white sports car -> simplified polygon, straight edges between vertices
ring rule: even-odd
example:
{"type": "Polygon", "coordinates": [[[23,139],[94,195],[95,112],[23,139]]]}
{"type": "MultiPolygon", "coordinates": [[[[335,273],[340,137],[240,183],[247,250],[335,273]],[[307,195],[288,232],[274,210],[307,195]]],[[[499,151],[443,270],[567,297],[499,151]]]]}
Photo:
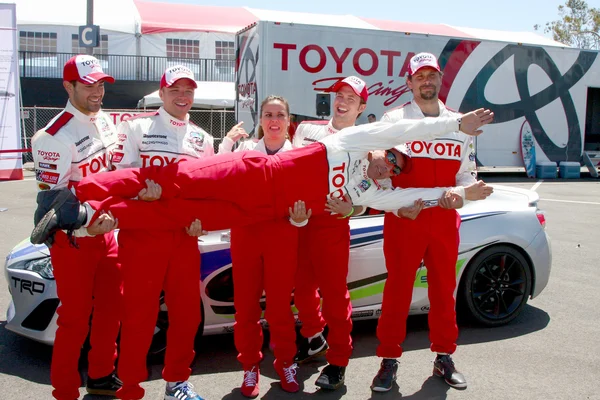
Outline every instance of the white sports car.
{"type": "MultiPolygon", "coordinates": [[[[532,191],[494,185],[494,194],[484,201],[467,203],[460,211],[461,218],[459,257],[456,266],[458,312],[466,313],[484,325],[495,326],[507,323],[518,315],[529,299],[538,296],[548,283],[551,267],[551,253],[550,242],[545,230],[545,216],[537,207],[539,195],[532,191]]],[[[27,240],[17,245],[6,258],[5,273],[12,299],[7,314],[6,328],[18,334],[51,345],[55,337],[57,315],[56,310],[59,304],[48,249],[43,245],[33,245],[27,240]]],[[[352,302],[354,319],[377,318],[381,312],[382,293],[387,275],[382,252],[383,228],[383,215],[374,215],[351,218],[351,241],[349,274],[347,280],[352,302]]],[[[232,274],[228,231],[210,233],[199,240],[199,247],[202,254],[202,282],[203,322],[200,328],[202,334],[231,333],[234,320],[232,274]]],[[[429,308],[426,265],[422,265],[416,276],[410,313],[415,314],[427,313],[429,308]]],[[[163,331],[168,324],[166,307],[161,303],[156,332],[163,331]]]]}

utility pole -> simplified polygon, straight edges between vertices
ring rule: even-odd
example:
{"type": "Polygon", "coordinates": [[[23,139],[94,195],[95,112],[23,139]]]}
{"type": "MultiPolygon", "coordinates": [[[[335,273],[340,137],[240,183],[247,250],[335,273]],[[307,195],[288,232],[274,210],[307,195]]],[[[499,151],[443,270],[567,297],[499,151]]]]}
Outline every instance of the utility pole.
{"type": "MultiPolygon", "coordinates": [[[[86,25],[88,26],[92,26],[93,24],[93,0],[87,0],[87,14],[86,25]]],[[[92,47],[88,47],[87,46],[86,51],[88,55],[93,55],[93,52],[94,48],[92,47]]]]}

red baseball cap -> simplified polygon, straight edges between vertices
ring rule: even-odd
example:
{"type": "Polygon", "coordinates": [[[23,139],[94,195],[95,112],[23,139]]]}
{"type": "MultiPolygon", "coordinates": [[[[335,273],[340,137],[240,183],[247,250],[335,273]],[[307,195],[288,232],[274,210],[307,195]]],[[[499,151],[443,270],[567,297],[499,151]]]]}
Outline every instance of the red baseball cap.
{"type": "Polygon", "coordinates": [[[357,95],[363,99],[366,104],[369,95],[367,90],[366,83],[361,79],[355,76],[349,76],[342,80],[337,82],[327,91],[332,92],[338,92],[345,84],[351,87],[355,93],[357,95]]]}
{"type": "Polygon", "coordinates": [[[77,81],[86,84],[93,84],[101,80],[104,80],[110,83],[114,83],[115,79],[111,76],[103,72],[100,62],[94,57],[90,55],[77,55],[72,57],[65,63],[63,71],[63,81],[77,81]]]}
{"type": "Polygon", "coordinates": [[[193,84],[194,88],[197,88],[193,72],[188,68],[182,65],[176,65],[166,69],[161,79],[160,88],[172,86],[175,82],[181,79],[189,79],[193,84]]]}
{"type": "Polygon", "coordinates": [[[441,72],[437,59],[434,55],[430,53],[424,52],[417,54],[411,58],[410,63],[409,71],[410,75],[414,75],[418,70],[424,67],[430,67],[435,69],[440,72],[441,72]]]}

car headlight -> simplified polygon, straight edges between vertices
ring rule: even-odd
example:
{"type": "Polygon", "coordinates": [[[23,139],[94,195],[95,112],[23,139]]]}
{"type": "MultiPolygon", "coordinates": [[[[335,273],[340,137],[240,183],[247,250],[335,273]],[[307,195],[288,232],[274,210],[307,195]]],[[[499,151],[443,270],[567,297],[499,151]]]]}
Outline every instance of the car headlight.
{"type": "Polygon", "coordinates": [[[14,264],[7,267],[9,269],[17,269],[31,271],[36,273],[43,278],[54,280],[53,269],[50,257],[44,257],[44,258],[18,262],[14,264]]]}

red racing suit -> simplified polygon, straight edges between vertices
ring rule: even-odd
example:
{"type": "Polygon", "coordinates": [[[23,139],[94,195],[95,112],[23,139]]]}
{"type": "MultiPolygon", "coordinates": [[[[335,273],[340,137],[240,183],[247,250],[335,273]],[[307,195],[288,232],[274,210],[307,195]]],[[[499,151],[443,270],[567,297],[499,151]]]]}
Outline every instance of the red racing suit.
{"type": "MultiPolygon", "coordinates": [[[[421,211],[415,220],[400,218],[391,213],[386,213],[384,221],[384,252],[388,274],[383,296],[382,313],[378,324],[377,335],[380,342],[376,352],[379,357],[390,358],[400,357],[402,353],[401,344],[406,336],[406,320],[410,306],[416,272],[423,259],[427,270],[428,293],[430,302],[429,320],[431,348],[434,352],[451,354],[455,351],[458,332],[456,322],[454,293],[456,284],[456,265],[458,253],[460,217],[456,211],[433,207],[421,211]]],[[[467,186],[476,182],[476,165],[472,138],[457,130],[432,141],[417,140],[406,143],[403,150],[412,157],[412,170],[392,178],[393,186],[399,188],[454,186],[467,186]]],[[[382,120],[392,122],[407,119],[423,119],[424,115],[416,103],[410,102],[383,115],[382,120]]],[[[439,105],[440,117],[457,117],[461,115],[449,109],[440,100],[439,105]]]]}
{"type": "MultiPolygon", "coordinates": [[[[231,254],[233,266],[234,304],[236,310],[234,330],[234,339],[240,362],[246,370],[259,363],[262,359],[263,332],[260,320],[262,312],[260,301],[264,290],[266,297],[266,308],[265,317],[268,323],[271,336],[271,344],[277,361],[291,366],[296,350],[295,320],[290,307],[297,262],[296,253],[298,238],[298,228],[290,223],[288,218],[280,218],[246,226],[235,227],[231,231],[231,254]]],[[[267,154],[264,140],[257,141],[251,140],[243,141],[236,151],[253,150],[267,154]]],[[[233,142],[229,140],[223,142],[223,146],[219,148],[219,153],[228,151],[233,142]]],[[[277,153],[292,150],[292,144],[286,140],[284,145],[277,153]]]]}
{"type": "MultiPolygon", "coordinates": [[[[339,366],[347,366],[352,350],[352,339],[350,334],[352,329],[350,296],[347,287],[347,279],[349,260],[350,234],[349,219],[340,219],[338,215],[324,214],[310,218],[308,225],[299,231],[298,264],[294,301],[298,311],[298,316],[302,323],[301,333],[303,337],[309,338],[322,331],[326,322],[329,326],[327,361],[339,366]],[[318,291],[319,287],[323,296],[323,317],[321,313],[321,297],[318,291]]],[[[331,121],[316,120],[318,121],[304,121],[297,128],[294,138],[294,147],[303,147],[330,135],[337,134],[338,130],[334,128],[331,121]]]]}
{"type": "MultiPolygon", "coordinates": [[[[194,339],[201,319],[200,276],[200,256],[197,237],[189,236],[183,228],[168,230],[130,230],[123,226],[118,237],[120,249],[119,254],[123,268],[124,315],[121,336],[121,352],[118,371],[124,387],[118,392],[119,398],[132,399],[142,399],[144,391],[139,384],[147,378],[146,358],[152,339],[158,311],[160,293],[164,291],[164,299],[169,312],[169,325],[163,377],[168,382],[187,381],[191,372],[190,366],[194,356],[194,339]]],[[[113,156],[113,162],[117,169],[151,166],[160,169],[165,166],[213,155],[213,137],[189,121],[189,116],[183,121],[173,118],[161,107],[158,111],[136,116],[121,123],[118,128],[118,147],[113,156]]],[[[151,216],[138,216],[145,219],[151,216]]]]}
{"type": "MultiPolygon", "coordinates": [[[[459,129],[455,118],[428,118],[420,121],[399,121],[395,123],[374,123],[348,128],[341,135],[331,135],[314,144],[269,156],[255,151],[239,152],[165,166],[116,171],[86,179],[77,186],[77,197],[92,210],[111,211],[119,221],[119,227],[129,229],[174,229],[187,226],[197,217],[206,230],[220,230],[289,216],[289,207],[302,198],[315,215],[325,214],[324,201],[328,197],[346,195],[356,204],[389,211],[411,205],[418,199],[439,199],[447,188],[388,190],[381,189],[367,174],[369,162],[368,157],[370,149],[382,149],[417,139],[431,139],[459,129]],[[145,179],[151,179],[160,184],[163,190],[161,200],[154,202],[131,200],[142,189],[146,187],[145,179]]],[[[455,191],[464,197],[464,189],[455,191]]]]}
{"type": "MultiPolygon", "coordinates": [[[[88,375],[92,380],[112,374],[117,354],[116,339],[119,331],[121,302],[121,284],[120,265],[117,259],[117,246],[113,232],[97,236],[88,236],[87,229],[83,228],[75,232],[79,249],[71,246],[64,231],[58,232],[50,251],[60,304],[58,308],[57,330],[54,344],[51,368],[51,381],[54,388],[53,395],[57,400],[79,398],[79,387],[81,383],[78,367],[81,348],[90,330],[89,323],[92,313],[88,375]]],[[[45,127],[36,133],[32,140],[32,151],[35,165],[37,185],[41,191],[76,186],[82,178],[111,169],[110,153],[114,149],[117,137],[115,128],[108,116],[102,111],[92,116],[84,115],[69,102],[64,110],[45,127]]]]}

